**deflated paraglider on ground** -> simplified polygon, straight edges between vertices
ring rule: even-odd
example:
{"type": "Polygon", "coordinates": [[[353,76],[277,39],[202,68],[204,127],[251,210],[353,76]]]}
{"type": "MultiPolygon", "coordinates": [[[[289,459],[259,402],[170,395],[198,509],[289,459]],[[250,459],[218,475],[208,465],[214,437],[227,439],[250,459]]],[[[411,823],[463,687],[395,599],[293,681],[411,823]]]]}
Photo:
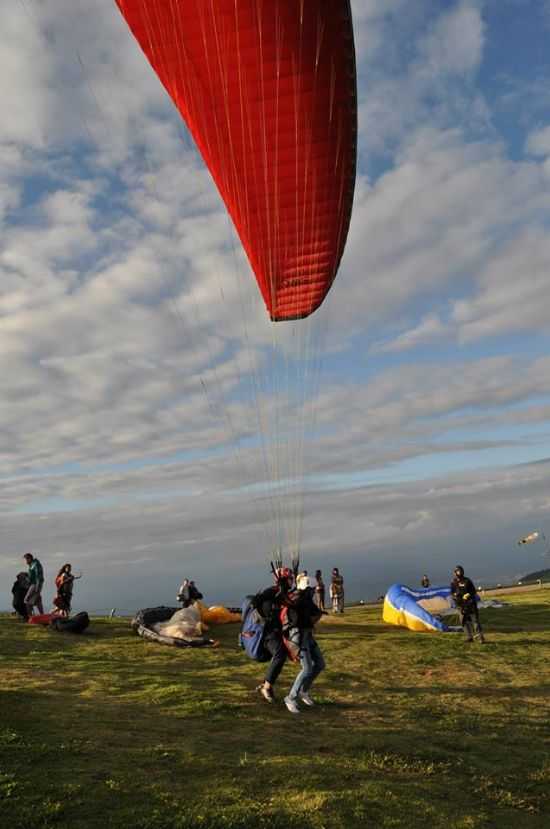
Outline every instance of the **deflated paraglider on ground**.
{"type": "Polygon", "coordinates": [[[413,589],[401,584],[393,584],[388,590],[384,599],[383,614],[383,621],[395,625],[405,627],[412,631],[433,633],[442,632],[453,632],[462,631],[461,627],[448,626],[438,616],[453,614],[457,614],[457,609],[449,587],[438,587],[413,589]]]}
{"type": "MultiPolygon", "coordinates": [[[[451,616],[460,613],[451,594],[451,588],[446,586],[438,587],[412,589],[404,585],[396,583],[389,588],[384,599],[383,612],[383,621],[389,624],[405,627],[413,631],[435,633],[439,632],[450,633],[462,631],[462,626],[447,625],[439,616],[451,616]]],[[[481,601],[480,595],[476,594],[476,602],[479,608],[502,608],[508,606],[504,603],[493,599],[481,601]]]]}
{"type": "Polygon", "coordinates": [[[232,609],[221,606],[214,606],[207,608],[200,602],[197,603],[200,610],[201,619],[202,623],[215,625],[241,622],[241,614],[239,609],[232,609]]]}
{"type": "Polygon", "coordinates": [[[154,608],[147,608],[138,611],[131,623],[132,629],[141,637],[152,642],[179,647],[197,647],[212,646],[215,641],[204,636],[200,620],[200,613],[196,607],[192,606],[181,609],[171,607],[162,606],[154,608]]]}
{"type": "Polygon", "coordinates": [[[240,621],[240,614],[221,606],[207,608],[198,601],[188,607],[180,609],[162,606],[140,610],[132,620],[131,625],[134,631],[143,638],[157,643],[179,647],[196,647],[213,646],[217,644],[216,640],[204,636],[209,624],[217,625],[240,621]]]}

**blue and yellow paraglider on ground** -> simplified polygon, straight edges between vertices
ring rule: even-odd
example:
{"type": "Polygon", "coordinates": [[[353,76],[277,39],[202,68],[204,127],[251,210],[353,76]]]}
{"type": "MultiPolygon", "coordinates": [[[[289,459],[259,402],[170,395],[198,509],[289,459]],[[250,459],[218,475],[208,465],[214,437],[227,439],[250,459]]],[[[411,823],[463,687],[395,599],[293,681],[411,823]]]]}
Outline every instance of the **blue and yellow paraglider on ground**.
{"type": "Polygon", "coordinates": [[[456,613],[456,607],[452,597],[450,587],[440,587],[413,589],[401,584],[393,584],[388,590],[384,599],[383,614],[383,621],[392,625],[402,626],[414,631],[431,633],[444,632],[453,632],[457,629],[444,623],[438,616],[456,613]]]}

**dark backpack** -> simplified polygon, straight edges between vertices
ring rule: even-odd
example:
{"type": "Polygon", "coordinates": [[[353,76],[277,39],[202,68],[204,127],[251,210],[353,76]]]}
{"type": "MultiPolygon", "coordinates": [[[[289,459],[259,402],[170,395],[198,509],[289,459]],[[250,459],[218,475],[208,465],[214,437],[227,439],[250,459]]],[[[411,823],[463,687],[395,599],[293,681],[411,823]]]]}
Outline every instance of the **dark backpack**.
{"type": "Polygon", "coordinates": [[[49,625],[50,628],[59,632],[81,633],[89,626],[90,620],[87,612],[83,611],[70,618],[68,617],[52,616],[49,625]]]}
{"type": "Polygon", "coordinates": [[[251,659],[260,662],[265,662],[270,660],[271,656],[264,646],[265,630],[266,621],[257,608],[257,596],[247,596],[243,603],[241,610],[242,624],[239,636],[239,645],[251,659]]]}

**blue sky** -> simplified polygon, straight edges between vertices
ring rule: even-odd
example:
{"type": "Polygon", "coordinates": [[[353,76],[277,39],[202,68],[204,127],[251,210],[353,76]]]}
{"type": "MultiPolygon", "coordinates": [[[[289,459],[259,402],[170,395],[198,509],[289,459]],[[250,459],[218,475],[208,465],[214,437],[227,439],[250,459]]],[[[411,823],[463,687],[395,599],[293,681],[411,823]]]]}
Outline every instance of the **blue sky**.
{"type": "Polygon", "coordinates": [[[305,327],[290,326],[273,334],[217,193],[181,122],[110,0],[19,0],[0,8],[0,90],[4,113],[0,130],[0,336],[3,394],[0,416],[1,607],[9,605],[9,588],[28,548],[44,561],[51,588],[55,571],[66,560],[85,573],[76,593],[84,609],[171,601],[183,576],[196,577],[208,598],[233,603],[266,579],[274,509],[300,538],[306,567],[343,567],[355,598],[377,595],[397,579],[414,583],[424,571],[443,582],[458,559],[480,580],[502,581],[545,564],[537,545],[519,550],[516,538],[548,524],[550,455],[549,259],[550,181],[550,3],[536,0],[353,1],[359,82],[359,164],[352,226],[339,275],[325,304],[305,327]],[[298,400],[289,365],[305,391],[298,400]]]}

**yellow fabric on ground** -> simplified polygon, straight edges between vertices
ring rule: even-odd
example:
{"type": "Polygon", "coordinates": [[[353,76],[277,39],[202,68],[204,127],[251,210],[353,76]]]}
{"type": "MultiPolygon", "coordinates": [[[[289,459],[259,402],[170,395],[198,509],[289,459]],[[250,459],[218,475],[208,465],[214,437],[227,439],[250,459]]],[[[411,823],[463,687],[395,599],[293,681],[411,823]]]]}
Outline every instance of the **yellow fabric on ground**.
{"type": "Polygon", "coordinates": [[[202,622],[213,625],[241,622],[241,614],[229,611],[226,607],[220,606],[214,606],[207,608],[199,602],[198,603],[202,622]]]}

